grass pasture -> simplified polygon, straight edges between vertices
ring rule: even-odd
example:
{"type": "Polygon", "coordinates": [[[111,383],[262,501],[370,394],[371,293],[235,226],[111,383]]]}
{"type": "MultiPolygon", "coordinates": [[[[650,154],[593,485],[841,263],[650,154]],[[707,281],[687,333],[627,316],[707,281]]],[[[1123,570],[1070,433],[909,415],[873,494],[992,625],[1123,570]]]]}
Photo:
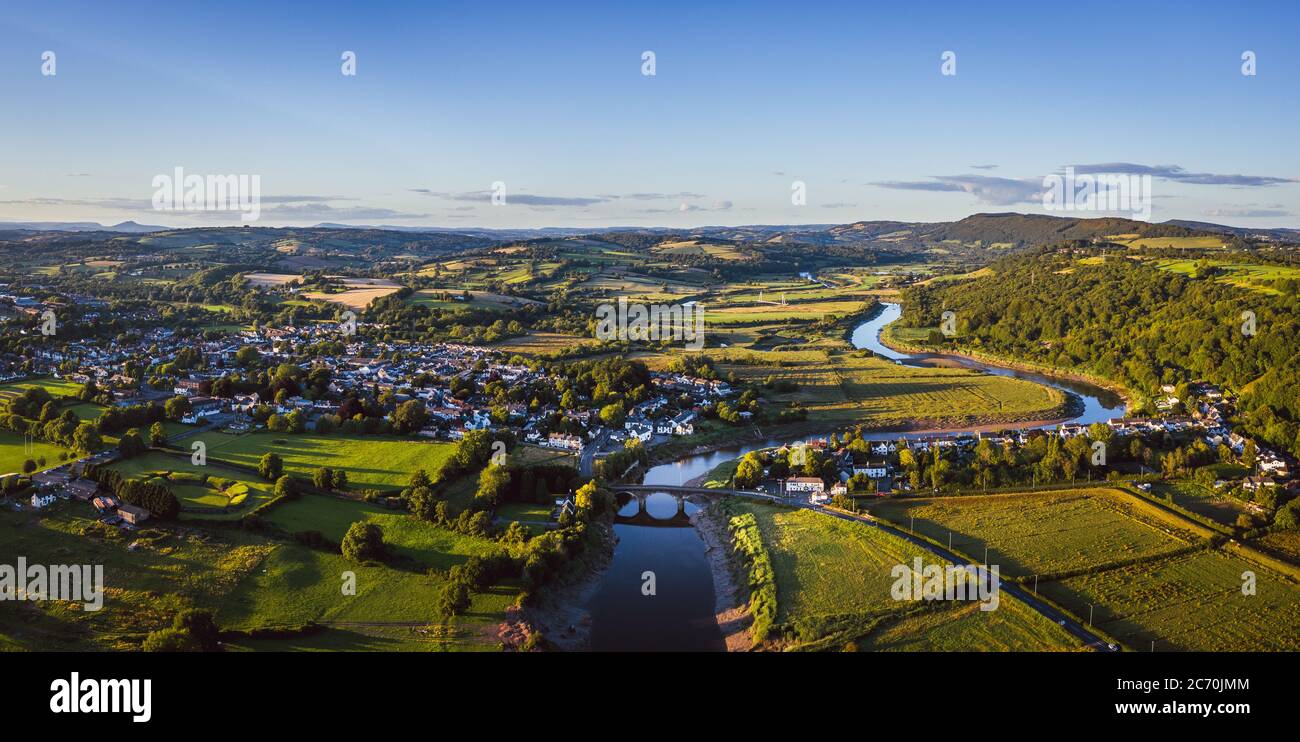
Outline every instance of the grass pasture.
{"type": "Polygon", "coordinates": [[[8,382],[0,384],[0,396],[15,396],[31,388],[44,388],[52,397],[57,398],[67,396],[74,396],[80,392],[82,385],[76,382],[66,379],[57,379],[50,377],[44,377],[8,382]]]}
{"type": "Polygon", "coordinates": [[[1010,377],[982,374],[959,368],[913,368],[900,366],[883,359],[846,354],[832,354],[818,348],[769,352],[737,350],[732,354],[717,354],[720,358],[733,357],[752,359],[756,363],[719,364],[728,372],[734,371],[739,378],[763,380],[770,375],[799,385],[795,392],[770,395],[775,402],[798,402],[807,408],[809,418],[836,424],[862,423],[882,427],[909,425],[923,419],[927,426],[977,425],[986,423],[1051,419],[1058,416],[1066,398],[1059,390],[1010,377]]]}
{"type": "Polygon", "coordinates": [[[737,511],[753,513],[772,562],[777,590],[777,621],[792,623],[800,640],[817,642],[819,627],[860,620],[870,627],[865,634],[854,639],[860,648],[887,650],[1058,650],[1075,648],[1078,644],[1063,630],[1003,593],[997,611],[981,611],[975,602],[955,604],[893,600],[890,590],[895,580],[890,571],[898,564],[911,565],[917,556],[926,564],[941,562],[923,549],[869,525],[845,521],[805,510],[791,510],[748,502],[736,502],[737,511]]]}
{"type": "Polygon", "coordinates": [[[38,463],[37,471],[51,468],[62,463],[61,455],[71,452],[55,444],[39,440],[34,442],[25,443],[22,435],[8,431],[0,431],[0,474],[22,473],[24,462],[29,459],[38,463]],[[45,460],[45,465],[40,467],[39,463],[42,456],[45,460]]]}
{"type": "Polygon", "coordinates": [[[1086,619],[1092,603],[1096,625],[1131,648],[1139,651],[1160,650],[1216,651],[1295,651],[1300,650],[1300,588],[1271,572],[1242,559],[1211,550],[1201,551],[1045,584],[1039,589],[1054,601],[1086,619]],[[1256,595],[1243,595],[1243,572],[1256,574],[1256,595]]]}
{"type": "Polygon", "coordinates": [[[206,466],[193,465],[188,456],[149,452],[136,457],[116,462],[112,467],[125,476],[144,480],[157,479],[169,488],[181,503],[183,516],[188,519],[237,519],[253,508],[273,498],[273,485],[252,474],[239,470],[221,466],[219,462],[210,460],[206,466]],[[201,509],[227,508],[231,511],[223,513],[205,512],[201,509]],[[224,490],[215,486],[218,479],[227,481],[224,490]],[[196,477],[208,476],[208,482],[199,482],[196,477]],[[201,511],[185,513],[196,508],[201,511]]]}
{"type": "Polygon", "coordinates": [[[55,601],[29,602],[0,601],[0,646],[7,642],[15,648],[81,650],[136,650],[146,634],[169,624],[173,614],[187,608],[218,609],[224,599],[275,548],[262,539],[236,531],[211,534],[194,531],[181,535],[144,529],[130,534],[96,522],[92,506],[78,502],[63,502],[38,515],[0,510],[0,539],[8,553],[23,554],[32,564],[103,564],[106,585],[103,610],[85,612],[81,605],[55,601]],[[127,546],[133,542],[140,544],[132,552],[127,546]]]}
{"type": "Polygon", "coordinates": [[[986,546],[988,563],[1000,565],[1001,573],[1012,578],[1074,571],[1133,559],[1155,557],[1190,545],[1190,537],[1177,532],[1174,522],[1158,519],[1154,508],[1128,495],[1101,487],[1016,494],[927,498],[898,498],[871,504],[870,513],[905,529],[910,528],[940,544],[951,544],[953,549],[983,563],[986,546]]]}
{"type": "Polygon", "coordinates": [[[350,488],[400,489],[408,483],[412,472],[421,467],[432,474],[452,454],[454,444],[391,436],[351,436],[341,433],[325,435],[259,432],[238,436],[224,436],[215,442],[208,441],[208,457],[256,468],[263,454],[273,452],[280,455],[288,472],[309,481],[317,468],[324,467],[347,470],[350,488]]]}

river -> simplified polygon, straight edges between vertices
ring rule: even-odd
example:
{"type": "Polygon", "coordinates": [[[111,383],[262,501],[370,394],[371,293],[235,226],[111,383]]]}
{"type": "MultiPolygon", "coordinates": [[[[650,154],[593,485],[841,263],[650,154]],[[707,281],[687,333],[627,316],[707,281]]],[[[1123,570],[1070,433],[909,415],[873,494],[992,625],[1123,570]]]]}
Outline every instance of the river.
{"type": "MultiPolygon", "coordinates": [[[[704,542],[684,518],[698,510],[692,503],[681,503],[668,493],[655,493],[646,497],[643,504],[634,498],[622,503],[614,527],[618,541],[610,564],[587,607],[591,615],[591,647],[598,651],[725,650],[723,639],[714,619],[715,594],[704,542]],[[649,573],[653,573],[653,594],[645,594],[649,573]]],[[[907,355],[880,344],[880,330],[901,316],[901,306],[889,302],[876,317],[859,325],[850,336],[853,346],[911,367],[957,366],[1032,381],[1076,394],[1083,402],[1083,411],[1070,421],[1087,424],[1125,415],[1124,401],[1117,394],[1088,383],[1006,368],[965,358],[941,354],[907,355]]],[[[776,438],[691,456],[651,468],[643,479],[646,484],[680,485],[750,451],[773,447],[799,439],[776,438]]],[[[934,435],[936,431],[880,432],[863,436],[875,440],[934,435]]]]}

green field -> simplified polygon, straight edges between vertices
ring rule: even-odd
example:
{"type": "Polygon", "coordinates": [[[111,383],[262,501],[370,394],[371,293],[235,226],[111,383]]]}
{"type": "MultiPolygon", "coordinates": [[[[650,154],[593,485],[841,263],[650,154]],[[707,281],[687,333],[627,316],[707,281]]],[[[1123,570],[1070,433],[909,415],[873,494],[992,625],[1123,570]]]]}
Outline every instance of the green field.
{"type": "Polygon", "coordinates": [[[1020,577],[1065,572],[1137,558],[1151,557],[1190,545],[1189,535],[1179,532],[1176,524],[1160,519],[1152,508],[1130,496],[1100,488],[1003,495],[889,499],[870,505],[871,514],[919,533],[942,545],[948,545],[950,533],[952,548],[982,564],[987,546],[989,564],[999,564],[1003,575],[1020,577]]]}
{"type": "Polygon", "coordinates": [[[1115,243],[1125,245],[1131,248],[1157,248],[1196,249],[1219,248],[1224,246],[1224,238],[1216,236],[1194,236],[1190,237],[1126,237],[1112,238],[1115,243]]]}
{"type": "Polygon", "coordinates": [[[1273,573],[1244,560],[1215,551],[1199,551],[1193,553],[1041,585],[1040,591],[1078,616],[1086,617],[1092,603],[1096,625],[1135,650],[1149,651],[1154,640],[1156,650],[1230,651],[1300,651],[1300,637],[1295,630],[1300,624],[1300,588],[1273,573]],[[1255,572],[1257,595],[1242,595],[1243,571],[1255,572]]]}
{"type": "Polygon", "coordinates": [[[57,398],[65,396],[72,396],[78,394],[82,388],[81,384],[65,379],[56,379],[48,377],[44,377],[0,384],[0,396],[8,392],[15,392],[20,393],[28,389],[37,387],[44,388],[52,397],[57,398]]]}
{"type": "Polygon", "coordinates": [[[316,530],[335,543],[339,543],[352,523],[360,521],[374,522],[383,529],[386,543],[398,554],[411,558],[427,568],[446,569],[463,562],[470,556],[484,556],[502,551],[501,545],[489,540],[467,536],[441,528],[408,514],[360,501],[321,495],[306,495],[296,500],[279,504],[266,513],[265,520],[289,533],[316,530]]]}
{"type": "Polygon", "coordinates": [[[1078,645],[1065,631],[1003,593],[997,610],[983,611],[969,603],[895,601],[890,594],[894,579],[890,571],[898,564],[911,565],[918,555],[927,564],[942,562],[921,548],[868,525],[844,521],[806,510],[791,510],[747,502],[732,501],[737,511],[753,513],[772,562],[777,588],[778,622],[791,622],[801,640],[816,641],[821,627],[833,622],[880,621],[874,629],[856,639],[859,648],[923,650],[1049,650],[1074,648],[1078,645]]]}
{"type": "Polygon", "coordinates": [[[781,403],[799,402],[808,412],[808,417],[832,425],[860,423],[877,427],[906,426],[951,427],[1003,422],[1053,419],[1059,415],[1067,399],[1059,390],[1018,379],[953,368],[914,368],[897,365],[884,359],[812,348],[769,352],[745,350],[729,350],[710,354],[721,359],[720,367],[745,381],[763,381],[770,376],[799,385],[797,392],[766,394],[769,399],[781,403]],[[727,364],[727,358],[747,361],[727,364]]]}
{"type": "Polygon", "coordinates": [[[263,454],[273,451],[283,459],[286,471],[309,481],[314,471],[321,466],[347,470],[350,488],[398,489],[405,486],[416,469],[422,468],[431,473],[435,472],[454,450],[454,445],[393,436],[351,436],[344,434],[318,435],[259,432],[238,436],[201,436],[208,444],[208,457],[256,468],[263,454]]]}
{"type": "Polygon", "coordinates": [[[68,450],[57,445],[38,440],[33,443],[25,443],[22,435],[8,431],[0,431],[0,474],[21,473],[25,461],[29,459],[38,462],[38,470],[47,469],[62,464],[61,454],[69,453],[68,450]],[[45,466],[39,466],[40,457],[45,457],[45,466]]]}
{"type": "MultiPolygon", "coordinates": [[[[443,578],[429,569],[444,570],[473,556],[499,552],[503,547],[489,540],[464,536],[392,511],[352,510],[380,524],[390,548],[402,561],[396,566],[355,564],[336,554],[273,541],[244,531],[161,530],[146,527],[130,534],[95,522],[93,509],[83,502],[63,502],[38,515],[0,510],[0,537],[8,550],[25,555],[32,563],[61,564],[75,553],[77,563],[103,564],[107,587],[103,610],[87,613],[77,603],[0,601],[0,649],[134,650],[148,633],[168,625],[173,614],[187,608],[213,609],[222,628],[286,627],[318,620],[332,625],[325,633],[291,639],[238,641],[232,650],[484,650],[498,647],[497,628],[520,593],[513,584],[498,585],[473,596],[469,613],[444,623],[432,611],[443,578]],[[356,595],[344,595],[341,589],[344,572],[356,573],[356,595]]],[[[325,528],[347,518],[309,506],[332,498],[308,496],[288,506],[307,505],[303,512],[290,514],[310,527],[325,528]]]]}
{"type": "Polygon", "coordinates": [[[1229,527],[1234,525],[1241,514],[1250,512],[1245,503],[1230,497],[1216,494],[1213,490],[1191,481],[1177,481],[1153,484],[1152,495],[1169,501],[1191,512],[1229,527]]]}
{"type": "MultiPolygon", "coordinates": [[[[224,600],[217,618],[222,626],[239,628],[296,625],[312,620],[355,633],[379,626],[407,636],[401,629],[441,623],[433,610],[443,578],[420,571],[399,570],[384,566],[359,565],[334,554],[295,545],[281,545],[224,600]],[[342,586],[345,572],[356,574],[356,595],[343,595],[342,586]]],[[[440,649],[479,649],[495,647],[495,631],[508,607],[519,598],[518,588],[500,584],[481,594],[474,594],[470,611],[440,630],[440,649]]],[[[293,648],[303,641],[309,644],[327,642],[318,649],[351,649],[356,646],[335,636],[253,643],[253,648],[293,648]]],[[[452,547],[460,550],[438,556],[441,562],[461,561],[496,545],[467,537],[457,537],[452,547]]],[[[406,648],[402,642],[388,648],[406,648]]],[[[420,549],[418,542],[410,547],[420,549]]]]}
{"type": "Polygon", "coordinates": [[[1208,263],[1218,271],[1213,280],[1257,292],[1279,295],[1283,292],[1271,284],[1278,279],[1300,280],[1300,268],[1286,266],[1250,263],[1238,263],[1221,260],[1179,260],[1166,259],[1154,262],[1161,269],[1187,275],[1196,275],[1198,263],[1208,263]]]}
{"type": "Polygon", "coordinates": [[[133,458],[118,461],[111,467],[128,477],[145,480],[161,477],[159,481],[167,486],[182,504],[182,511],[193,508],[233,508],[227,513],[194,512],[185,514],[184,518],[209,519],[238,519],[250,510],[273,498],[273,485],[248,472],[223,466],[210,459],[206,466],[193,465],[188,456],[174,455],[151,451],[133,458]],[[235,482],[224,490],[194,480],[190,475],[231,480],[235,482]],[[171,472],[183,473],[186,477],[170,479],[163,475],[171,472]]]}
{"type": "Polygon", "coordinates": [[[131,534],[97,523],[94,509],[86,503],[71,501],[58,504],[37,516],[0,509],[0,537],[7,553],[24,555],[32,564],[103,564],[106,587],[103,610],[83,611],[81,605],[50,601],[35,603],[0,601],[0,647],[7,643],[11,648],[85,650],[136,649],[146,634],[169,624],[173,613],[189,607],[215,609],[274,547],[258,537],[236,531],[212,534],[193,531],[180,536],[146,528],[131,534]],[[133,541],[139,544],[134,552],[127,549],[133,541]]]}

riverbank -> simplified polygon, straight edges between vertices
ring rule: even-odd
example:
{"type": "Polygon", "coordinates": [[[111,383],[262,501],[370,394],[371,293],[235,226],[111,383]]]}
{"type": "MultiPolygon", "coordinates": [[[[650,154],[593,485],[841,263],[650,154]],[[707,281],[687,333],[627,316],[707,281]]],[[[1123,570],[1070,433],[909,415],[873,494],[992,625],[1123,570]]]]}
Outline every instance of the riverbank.
{"type": "Polygon", "coordinates": [[[707,560],[712,574],[715,596],[714,617],[729,652],[749,651],[752,647],[752,637],[750,631],[752,619],[748,609],[748,591],[738,578],[732,555],[731,539],[725,516],[720,512],[717,501],[698,503],[701,509],[691,516],[691,521],[705,544],[707,560]]]}
{"type": "Polygon", "coordinates": [[[968,350],[944,350],[940,351],[907,343],[896,338],[891,330],[893,322],[883,328],[878,337],[879,344],[897,353],[921,355],[930,358],[951,357],[1001,367],[1009,370],[1040,374],[1064,380],[1083,383],[1098,387],[1119,397],[1123,402],[1127,411],[1134,409],[1136,397],[1128,388],[1114,381],[1076,371],[1066,371],[1040,364],[968,350]]]}
{"type": "Polygon", "coordinates": [[[618,539],[610,522],[601,522],[601,547],[576,566],[570,575],[557,585],[548,586],[534,604],[512,609],[507,613],[507,620],[501,626],[499,636],[507,650],[520,650],[528,648],[532,635],[540,635],[539,647],[563,651],[590,651],[591,615],[588,607],[609,568],[618,539]]]}

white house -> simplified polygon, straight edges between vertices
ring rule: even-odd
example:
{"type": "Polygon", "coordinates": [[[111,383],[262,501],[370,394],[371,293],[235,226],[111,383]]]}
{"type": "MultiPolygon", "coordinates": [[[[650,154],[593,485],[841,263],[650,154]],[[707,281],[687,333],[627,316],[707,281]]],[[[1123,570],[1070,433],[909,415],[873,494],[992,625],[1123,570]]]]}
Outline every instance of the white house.
{"type": "Polygon", "coordinates": [[[785,480],[785,487],[787,492],[804,492],[820,494],[825,492],[825,485],[821,478],[815,477],[795,477],[785,480]]]}

